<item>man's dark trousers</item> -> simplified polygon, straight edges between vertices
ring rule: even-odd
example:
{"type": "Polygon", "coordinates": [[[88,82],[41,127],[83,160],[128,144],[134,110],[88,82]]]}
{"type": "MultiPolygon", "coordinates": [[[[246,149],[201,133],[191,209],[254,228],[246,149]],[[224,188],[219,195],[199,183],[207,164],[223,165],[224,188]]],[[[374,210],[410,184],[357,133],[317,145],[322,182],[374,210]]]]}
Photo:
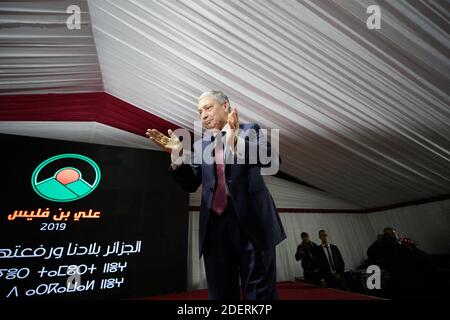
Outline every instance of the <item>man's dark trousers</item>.
{"type": "Polygon", "coordinates": [[[276,260],[275,247],[266,251],[259,250],[249,241],[240,227],[238,219],[233,206],[232,200],[228,196],[228,202],[227,207],[221,215],[217,215],[214,211],[210,211],[210,215],[203,256],[205,265],[209,299],[220,300],[240,300],[239,276],[241,281],[243,299],[248,300],[269,300],[277,298],[276,287],[276,260]]]}

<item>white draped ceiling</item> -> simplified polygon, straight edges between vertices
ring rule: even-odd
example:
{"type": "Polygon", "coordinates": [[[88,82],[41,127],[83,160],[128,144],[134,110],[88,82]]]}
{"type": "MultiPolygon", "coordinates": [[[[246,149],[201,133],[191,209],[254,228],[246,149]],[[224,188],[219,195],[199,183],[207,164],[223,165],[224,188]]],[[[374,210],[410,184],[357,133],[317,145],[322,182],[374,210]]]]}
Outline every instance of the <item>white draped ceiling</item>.
{"type": "Polygon", "coordinates": [[[279,129],[283,171],[359,207],[373,207],[448,194],[450,187],[449,26],[449,1],[439,0],[415,1],[344,0],[326,1],[199,1],[91,0],[87,1],[18,1],[0,3],[0,91],[4,94],[47,92],[105,91],[180,126],[191,129],[197,117],[195,110],[196,98],[202,91],[213,88],[224,90],[239,111],[241,120],[258,122],[262,127],[279,129]],[[82,30],[65,29],[65,8],[70,4],[79,4],[82,10],[82,30]],[[370,30],[366,27],[367,7],[375,3],[381,8],[381,30],[370,30]]]}
{"type": "Polygon", "coordinates": [[[0,94],[62,93],[77,92],[92,92],[103,91],[100,68],[88,13],[87,1],[71,0],[56,1],[47,0],[43,1],[0,1],[0,94]],[[66,24],[68,17],[66,10],[70,5],[77,5],[80,9],[80,29],[69,30],[66,24]]]}
{"type": "Polygon", "coordinates": [[[373,207],[445,194],[450,190],[449,34],[448,2],[439,1],[287,1],[150,1],[88,0],[104,85],[106,91],[183,127],[192,128],[197,116],[195,110],[196,98],[202,91],[213,88],[221,89],[229,95],[232,105],[237,106],[243,121],[256,121],[264,128],[279,128],[283,171],[333,194],[363,207],[373,207]],[[381,30],[369,30],[366,25],[368,4],[379,4],[381,9],[381,30]]]}

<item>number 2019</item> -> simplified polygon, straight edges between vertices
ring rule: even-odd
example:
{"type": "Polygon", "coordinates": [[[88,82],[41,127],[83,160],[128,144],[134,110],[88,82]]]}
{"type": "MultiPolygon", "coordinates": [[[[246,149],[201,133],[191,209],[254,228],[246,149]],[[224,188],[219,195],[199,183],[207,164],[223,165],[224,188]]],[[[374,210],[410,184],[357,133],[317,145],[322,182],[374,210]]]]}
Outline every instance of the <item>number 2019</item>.
{"type": "Polygon", "coordinates": [[[43,231],[62,231],[66,229],[66,223],[42,223],[40,230],[43,231]]]}

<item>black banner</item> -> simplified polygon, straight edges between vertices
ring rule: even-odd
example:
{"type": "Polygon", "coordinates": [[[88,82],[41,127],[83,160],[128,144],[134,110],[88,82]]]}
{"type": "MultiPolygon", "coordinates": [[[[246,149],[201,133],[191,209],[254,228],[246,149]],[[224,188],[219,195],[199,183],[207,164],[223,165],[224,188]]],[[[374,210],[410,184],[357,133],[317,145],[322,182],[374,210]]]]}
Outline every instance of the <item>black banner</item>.
{"type": "Polygon", "coordinates": [[[1,166],[2,174],[0,212],[0,300],[5,301],[41,298],[49,299],[98,298],[137,298],[151,295],[186,291],[188,222],[188,196],[170,177],[167,172],[170,162],[169,156],[163,152],[8,135],[0,135],[2,149],[1,166]]]}

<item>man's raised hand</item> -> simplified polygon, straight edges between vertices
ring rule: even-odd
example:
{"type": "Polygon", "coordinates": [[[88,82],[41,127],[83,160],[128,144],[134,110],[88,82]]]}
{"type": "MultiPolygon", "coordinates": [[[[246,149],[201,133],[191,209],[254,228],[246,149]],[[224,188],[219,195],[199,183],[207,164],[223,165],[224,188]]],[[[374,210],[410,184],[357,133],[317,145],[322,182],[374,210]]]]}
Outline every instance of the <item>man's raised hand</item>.
{"type": "Polygon", "coordinates": [[[238,111],[236,107],[234,107],[228,116],[227,122],[231,130],[232,129],[238,129],[239,127],[239,122],[238,111]]]}
{"type": "Polygon", "coordinates": [[[227,121],[229,127],[226,133],[226,143],[231,147],[233,151],[235,150],[238,133],[239,125],[239,121],[238,112],[236,107],[234,107],[232,111],[229,113],[227,121]]]}
{"type": "Polygon", "coordinates": [[[172,151],[180,151],[182,148],[182,144],[180,140],[176,136],[170,128],[168,131],[168,136],[162,133],[155,129],[148,129],[146,133],[146,134],[150,139],[152,141],[165,151],[169,153],[172,153],[172,151]]]}

